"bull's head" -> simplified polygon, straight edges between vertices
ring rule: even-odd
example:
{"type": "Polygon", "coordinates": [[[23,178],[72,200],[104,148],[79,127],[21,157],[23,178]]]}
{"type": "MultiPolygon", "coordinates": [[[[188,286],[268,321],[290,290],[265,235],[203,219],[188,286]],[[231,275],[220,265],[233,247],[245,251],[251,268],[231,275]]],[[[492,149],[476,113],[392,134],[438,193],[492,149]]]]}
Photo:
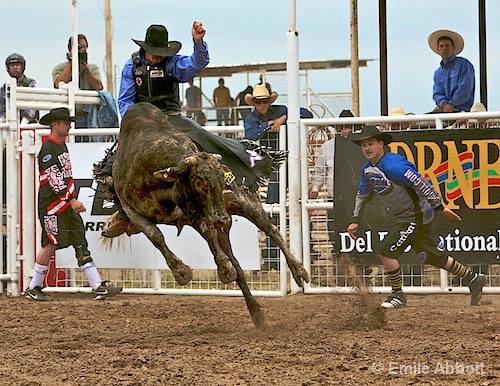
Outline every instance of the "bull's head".
{"type": "Polygon", "coordinates": [[[155,172],[154,176],[166,181],[173,182],[173,197],[178,207],[182,210],[189,220],[194,226],[198,226],[200,231],[204,232],[210,228],[221,228],[228,229],[230,225],[230,218],[225,208],[224,195],[224,191],[225,185],[224,181],[223,170],[220,164],[213,155],[206,153],[196,153],[186,157],[177,165],[155,172]]]}

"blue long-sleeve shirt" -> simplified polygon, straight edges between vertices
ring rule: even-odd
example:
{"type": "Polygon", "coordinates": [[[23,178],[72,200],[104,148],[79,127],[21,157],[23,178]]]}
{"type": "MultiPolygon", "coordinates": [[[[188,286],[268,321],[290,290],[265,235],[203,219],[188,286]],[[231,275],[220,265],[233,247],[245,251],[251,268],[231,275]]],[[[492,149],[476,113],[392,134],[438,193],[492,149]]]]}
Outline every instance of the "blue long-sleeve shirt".
{"type": "MultiPolygon", "coordinates": [[[[271,105],[266,115],[262,115],[255,109],[247,116],[244,122],[244,128],[245,138],[253,140],[257,140],[266,132],[270,129],[268,122],[271,120],[275,120],[279,118],[284,115],[287,115],[287,107],[283,105],[271,105]]],[[[313,117],[312,113],[308,110],[304,108],[300,108],[300,118],[311,118],[313,117]]]]}
{"type": "MultiPolygon", "coordinates": [[[[184,83],[198,75],[208,64],[210,59],[207,44],[202,40],[195,43],[192,56],[179,55],[175,55],[167,59],[165,66],[166,74],[175,78],[180,83],[184,83]]],[[[129,107],[135,104],[136,89],[135,78],[133,72],[134,65],[131,57],[126,62],[122,71],[120,87],[118,101],[118,105],[121,116],[123,116],[129,107]]]]}
{"type": "Polygon", "coordinates": [[[467,59],[453,55],[445,65],[442,61],[439,68],[435,71],[434,75],[433,98],[437,106],[442,107],[443,102],[447,102],[454,107],[456,111],[470,111],[474,101],[475,87],[475,74],[473,65],[467,59]]]}
{"type": "Polygon", "coordinates": [[[434,219],[434,210],[443,210],[442,199],[432,185],[417,172],[414,165],[401,155],[393,153],[386,153],[377,164],[373,166],[368,160],[362,167],[359,189],[355,201],[355,207],[353,213],[352,222],[358,223],[362,216],[364,206],[374,193],[378,194],[386,207],[392,214],[397,222],[415,222],[419,224],[428,224],[434,219]]]}

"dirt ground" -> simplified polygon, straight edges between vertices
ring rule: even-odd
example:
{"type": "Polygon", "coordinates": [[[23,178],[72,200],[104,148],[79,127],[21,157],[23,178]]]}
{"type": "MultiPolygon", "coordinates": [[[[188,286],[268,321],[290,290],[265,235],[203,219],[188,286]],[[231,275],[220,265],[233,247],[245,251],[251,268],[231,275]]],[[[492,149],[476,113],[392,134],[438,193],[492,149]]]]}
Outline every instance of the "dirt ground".
{"type": "Polygon", "coordinates": [[[23,298],[0,297],[0,385],[101,385],[394,385],[500,385],[500,295],[484,295],[480,306],[470,307],[467,295],[409,295],[407,308],[387,311],[376,307],[385,295],[361,293],[357,295],[294,295],[283,298],[259,298],[266,311],[268,323],[265,329],[256,329],[251,322],[243,298],[157,295],[145,296],[122,294],[106,301],[94,301],[88,294],[56,294],[54,303],[36,303],[23,298]]]}

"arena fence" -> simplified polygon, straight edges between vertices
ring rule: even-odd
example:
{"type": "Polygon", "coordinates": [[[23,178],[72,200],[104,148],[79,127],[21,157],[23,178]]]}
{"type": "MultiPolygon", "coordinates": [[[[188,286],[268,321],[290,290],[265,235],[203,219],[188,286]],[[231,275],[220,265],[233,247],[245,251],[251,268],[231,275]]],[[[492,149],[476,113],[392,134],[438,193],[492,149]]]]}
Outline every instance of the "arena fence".
{"type": "MultiPolygon", "coordinates": [[[[7,258],[1,268],[4,274],[0,277],[4,292],[17,296],[28,284],[31,276],[35,257],[39,248],[41,232],[36,213],[37,172],[36,155],[41,145],[41,138],[49,133],[46,127],[37,124],[25,125],[20,128],[16,118],[19,109],[33,108],[47,111],[56,107],[66,106],[74,111],[70,102],[89,104],[100,104],[97,92],[73,90],[71,83],[59,90],[51,89],[17,88],[13,82],[7,86],[9,117],[8,122],[0,126],[4,134],[6,146],[6,161],[9,166],[6,173],[8,198],[4,207],[6,244],[8,251],[2,254],[7,258]]],[[[175,281],[169,270],[147,269],[99,268],[102,278],[123,286],[125,292],[133,293],[168,294],[241,295],[236,284],[226,285],[219,281],[215,269],[194,270],[194,279],[186,286],[181,287],[175,281]]],[[[279,270],[285,263],[284,257],[265,235],[259,232],[259,241],[262,264],[259,269],[246,272],[250,287],[256,296],[282,296],[287,293],[289,284],[287,270],[279,270]]],[[[84,277],[78,269],[58,268],[55,262],[51,260],[46,291],[71,292],[91,292],[84,277]]],[[[113,129],[71,129],[69,142],[73,142],[76,135],[87,136],[118,134],[119,128],[113,129]]],[[[266,205],[265,210],[274,217],[278,225],[286,223],[286,209],[276,205],[266,205]]],[[[222,135],[235,136],[244,129],[239,127],[206,128],[211,131],[219,131],[222,135]]],[[[286,143],[285,130],[281,130],[282,143],[286,143]]],[[[282,165],[280,173],[286,173],[286,165],[282,165]]],[[[103,143],[103,157],[105,148],[109,147],[110,143],[103,143]]],[[[266,191],[265,187],[260,193],[265,199],[266,191]]],[[[283,186],[281,194],[286,195],[286,187],[283,186]]],[[[109,253],[121,253],[119,249],[109,253]]],[[[99,161],[101,157],[93,161],[99,161]]]]}
{"type": "MultiPolygon", "coordinates": [[[[499,127],[500,112],[479,113],[406,115],[398,117],[372,117],[301,120],[301,154],[308,154],[301,157],[302,217],[303,261],[305,266],[311,274],[312,282],[306,285],[304,291],[308,293],[351,292],[353,287],[363,287],[375,292],[385,293],[390,290],[383,266],[359,263],[353,263],[353,256],[346,255],[334,256],[332,244],[328,237],[327,220],[327,210],[333,210],[334,205],[328,198],[326,180],[317,200],[307,199],[310,179],[314,169],[315,160],[320,146],[327,140],[337,135],[331,126],[374,124],[382,130],[421,129],[426,130],[452,128],[476,128],[499,127]]],[[[468,288],[459,280],[443,270],[420,264],[405,264],[402,258],[403,284],[407,293],[469,293],[468,288]]],[[[500,293],[500,264],[470,264],[473,270],[487,274],[488,281],[484,293],[500,293]]],[[[496,214],[490,219],[496,222],[496,228],[500,227],[500,214],[496,208],[496,214]]],[[[500,262],[498,246],[496,252],[492,252],[492,260],[500,262]]],[[[334,184],[346,183],[338,178],[334,178],[334,184]]]]}
{"type": "MultiPolygon", "coordinates": [[[[18,110],[30,108],[47,111],[56,107],[66,106],[73,111],[74,103],[99,104],[98,92],[74,90],[71,83],[58,90],[50,89],[19,88],[9,79],[7,91],[8,122],[0,125],[5,142],[7,171],[3,177],[7,181],[6,202],[2,202],[3,212],[2,225],[5,229],[6,243],[2,252],[0,281],[3,291],[10,295],[18,295],[28,284],[31,276],[35,257],[40,244],[40,227],[36,214],[37,170],[35,159],[41,143],[41,137],[48,134],[47,128],[39,125],[26,125],[21,129],[17,121],[18,110]]],[[[449,120],[500,119],[500,112],[447,114],[404,117],[377,117],[301,120],[301,193],[302,219],[301,224],[303,245],[302,256],[298,256],[312,276],[312,281],[304,287],[304,293],[352,292],[362,287],[381,293],[390,291],[383,267],[379,265],[359,266],[350,263],[348,257],[340,259],[332,257],[332,247],[327,235],[326,209],[334,206],[326,198],[327,191],[323,190],[318,200],[307,200],[309,181],[319,146],[334,134],[330,126],[338,124],[359,124],[372,123],[380,126],[412,122],[412,126],[444,128],[449,120]]],[[[224,284],[218,280],[217,271],[213,269],[194,270],[193,280],[186,286],[178,286],[169,269],[103,268],[99,268],[102,278],[123,286],[126,293],[145,294],[178,294],[239,296],[240,292],[236,284],[224,284]]],[[[245,271],[252,293],[258,296],[281,296],[298,291],[286,268],[286,262],[279,250],[264,234],[259,233],[260,269],[245,271]]],[[[467,293],[467,288],[453,280],[445,271],[414,265],[403,265],[404,284],[406,292],[427,293],[467,293]]],[[[52,260],[47,291],[68,292],[91,292],[81,270],[70,268],[59,268],[52,260]]],[[[279,183],[280,194],[279,203],[263,204],[265,209],[275,220],[285,236],[291,239],[298,236],[287,231],[287,188],[285,183],[279,183]]],[[[498,266],[488,266],[488,284],[485,293],[500,293],[500,274],[498,266]]],[[[117,134],[119,128],[111,129],[71,129],[69,141],[74,141],[74,135],[117,134]]],[[[219,134],[237,138],[242,137],[243,126],[205,127],[219,134]]],[[[280,148],[286,148],[286,130],[282,129],[279,138],[280,148]]],[[[285,182],[287,170],[283,164],[277,179],[285,182]]],[[[259,192],[264,202],[268,190],[265,185],[259,192]]]]}

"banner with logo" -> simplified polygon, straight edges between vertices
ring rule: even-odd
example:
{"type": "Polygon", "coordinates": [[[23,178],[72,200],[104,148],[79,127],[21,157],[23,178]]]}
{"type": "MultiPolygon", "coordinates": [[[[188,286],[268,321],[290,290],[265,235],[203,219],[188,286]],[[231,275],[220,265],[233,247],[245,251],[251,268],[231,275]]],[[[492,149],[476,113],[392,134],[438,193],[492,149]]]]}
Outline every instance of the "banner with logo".
{"type": "MultiPolygon", "coordinates": [[[[449,220],[437,213],[433,223],[434,229],[439,236],[449,254],[469,264],[500,264],[500,129],[488,129],[422,130],[396,131],[390,132],[394,139],[388,146],[389,151],[401,154],[416,166],[417,171],[427,179],[441,195],[444,205],[461,216],[462,222],[449,220]]],[[[359,146],[340,136],[335,140],[334,179],[334,216],[336,228],[336,248],[341,253],[348,253],[367,263],[378,263],[376,252],[378,243],[383,239],[393,220],[377,195],[365,206],[365,211],[357,233],[358,240],[351,240],[346,231],[349,224],[360,179],[362,166],[366,161],[359,146]]],[[[413,251],[409,249],[402,258],[402,262],[407,263],[418,262],[413,251]]]]}
{"type": "MultiPolygon", "coordinates": [[[[105,150],[111,147],[113,143],[69,143],[68,147],[70,155],[78,198],[86,207],[86,212],[81,213],[86,229],[86,235],[92,256],[98,267],[103,268],[131,268],[154,269],[169,269],[162,254],[142,233],[131,237],[125,236],[114,239],[113,247],[109,249],[104,245],[100,236],[107,218],[115,211],[110,204],[95,197],[96,184],[92,178],[92,164],[104,158],[105,150]]],[[[214,258],[205,240],[191,227],[185,226],[178,237],[176,226],[159,225],[170,250],[193,269],[217,269],[214,258]]],[[[233,223],[230,233],[230,238],[234,254],[244,270],[260,270],[260,253],[257,227],[245,218],[238,216],[233,216],[233,223]]],[[[56,251],[56,268],[76,268],[77,264],[73,247],[56,251]]]]}

